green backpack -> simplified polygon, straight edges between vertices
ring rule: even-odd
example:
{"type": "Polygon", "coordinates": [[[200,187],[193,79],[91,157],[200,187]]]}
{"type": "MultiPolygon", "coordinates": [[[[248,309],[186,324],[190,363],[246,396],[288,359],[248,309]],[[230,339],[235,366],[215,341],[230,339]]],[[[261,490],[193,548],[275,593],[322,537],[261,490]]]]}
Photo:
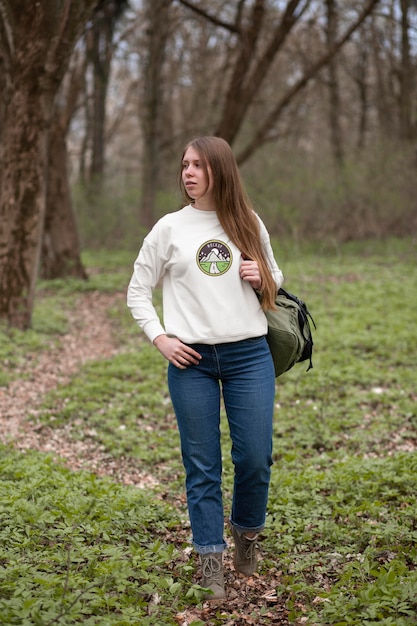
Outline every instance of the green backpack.
{"type": "Polygon", "coordinates": [[[274,362],[275,376],[279,376],[290,369],[298,362],[309,360],[307,371],[313,367],[312,361],[313,341],[309,319],[316,329],[315,323],[305,303],[294,295],[280,288],[277,294],[276,301],[277,309],[265,311],[268,322],[268,330],[267,339],[274,362]]]}

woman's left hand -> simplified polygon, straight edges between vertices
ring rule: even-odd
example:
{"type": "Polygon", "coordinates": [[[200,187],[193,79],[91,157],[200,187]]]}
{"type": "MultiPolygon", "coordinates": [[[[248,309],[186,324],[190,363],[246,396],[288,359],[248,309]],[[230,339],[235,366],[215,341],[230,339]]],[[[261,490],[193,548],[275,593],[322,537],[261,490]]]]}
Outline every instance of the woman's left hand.
{"type": "Polygon", "coordinates": [[[260,272],[257,261],[247,260],[242,260],[240,268],[240,276],[242,280],[249,282],[253,289],[260,290],[262,285],[262,281],[260,272]]]}

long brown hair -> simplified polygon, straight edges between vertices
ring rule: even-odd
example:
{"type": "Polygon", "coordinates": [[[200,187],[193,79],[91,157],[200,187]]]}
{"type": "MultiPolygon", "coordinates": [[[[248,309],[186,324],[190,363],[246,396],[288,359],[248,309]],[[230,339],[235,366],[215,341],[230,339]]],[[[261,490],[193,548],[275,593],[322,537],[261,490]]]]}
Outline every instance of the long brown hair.
{"type": "MultiPolygon", "coordinates": [[[[238,247],[244,258],[253,260],[258,263],[262,281],[261,304],[264,310],[275,308],[276,285],[271,273],[261,242],[260,229],[258,220],[245,190],[235,158],[231,148],[226,141],[218,137],[208,137],[195,138],[184,147],[181,163],[187,149],[191,147],[195,149],[199,155],[203,167],[208,177],[208,166],[212,170],[213,196],[219,221],[232,242],[238,247]]],[[[179,180],[180,188],[186,201],[193,202],[183,183],[180,169],[179,180]]]]}

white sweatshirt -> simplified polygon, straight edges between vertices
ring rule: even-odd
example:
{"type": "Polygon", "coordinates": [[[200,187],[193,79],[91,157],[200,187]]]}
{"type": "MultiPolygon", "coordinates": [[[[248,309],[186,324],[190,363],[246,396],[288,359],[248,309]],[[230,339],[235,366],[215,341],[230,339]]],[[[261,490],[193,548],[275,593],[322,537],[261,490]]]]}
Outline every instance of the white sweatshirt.
{"type": "MultiPolygon", "coordinates": [[[[151,342],[162,333],[177,337],[185,343],[202,343],[209,344],[226,343],[264,335],[267,331],[267,322],[256,295],[249,283],[240,279],[239,270],[242,261],[241,252],[229,239],[219,222],[216,212],[199,210],[189,205],[180,210],[166,215],[160,219],[146,237],[134,265],[134,271],[128,287],[127,303],[134,318],[151,342]],[[162,279],[163,307],[163,326],[152,302],[152,291],[162,279]]],[[[268,232],[259,217],[262,242],[274,278],[278,289],[283,281],[283,276],[275,261],[268,232]]]]}

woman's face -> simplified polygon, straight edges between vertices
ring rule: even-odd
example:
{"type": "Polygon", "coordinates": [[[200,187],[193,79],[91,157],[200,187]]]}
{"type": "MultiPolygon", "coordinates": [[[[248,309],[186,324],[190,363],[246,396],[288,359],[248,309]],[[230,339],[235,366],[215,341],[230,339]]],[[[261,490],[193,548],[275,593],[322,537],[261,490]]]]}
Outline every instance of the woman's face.
{"type": "Polygon", "coordinates": [[[198,203],[198,200],[211,198],[212,190],[211,170],[209,166],[207,166],[207,172],[202,161],[201,160],[198,152],[193,147],[189,147],[184,154],[182,165],[182,180],[188,194],[192,198],[194,202],[198,203]]]}

